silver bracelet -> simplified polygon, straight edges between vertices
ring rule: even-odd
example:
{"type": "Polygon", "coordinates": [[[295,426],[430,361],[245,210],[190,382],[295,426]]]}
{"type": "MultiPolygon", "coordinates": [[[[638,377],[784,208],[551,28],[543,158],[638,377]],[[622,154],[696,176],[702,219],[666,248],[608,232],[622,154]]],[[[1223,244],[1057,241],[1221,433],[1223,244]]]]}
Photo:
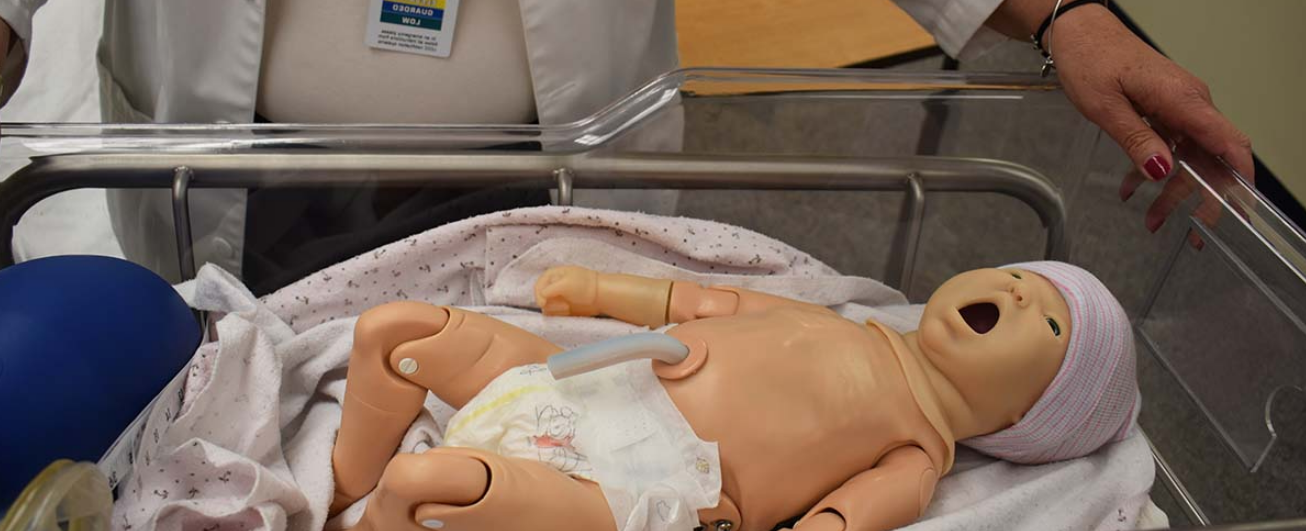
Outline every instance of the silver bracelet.
{"type": "Polygon", "coordinates": [[[1041,77],[1046,77],[1055,67],[1052,55],[1052,32],[1057,17],[1073,9],[1086,5],[1099,3],[1105,7],[1108,6],[1109,0],[1075,0],[1062,7],[1063,0],[1057,0],[1052,11],[1039,27],[1035,33],[1030,36],[1032,43],[1045,58],[1040,73],[1041,77]],[[1047,43],[1046,49],[1042,44],[1047,43]]]}

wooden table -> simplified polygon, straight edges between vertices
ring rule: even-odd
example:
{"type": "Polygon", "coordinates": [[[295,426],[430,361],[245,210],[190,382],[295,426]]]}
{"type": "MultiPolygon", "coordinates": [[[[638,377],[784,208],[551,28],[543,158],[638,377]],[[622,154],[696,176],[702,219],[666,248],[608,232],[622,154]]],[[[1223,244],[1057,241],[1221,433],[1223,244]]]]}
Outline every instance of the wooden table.
{"type": "Polygon", "coordinates": [[[935,45],[933,38],[889,0],[820,0],[805,2],[790,0],[676,0],[676,15],[682,66],[781,67],[826,68],[847,66],[923,50],[935,45]]]}

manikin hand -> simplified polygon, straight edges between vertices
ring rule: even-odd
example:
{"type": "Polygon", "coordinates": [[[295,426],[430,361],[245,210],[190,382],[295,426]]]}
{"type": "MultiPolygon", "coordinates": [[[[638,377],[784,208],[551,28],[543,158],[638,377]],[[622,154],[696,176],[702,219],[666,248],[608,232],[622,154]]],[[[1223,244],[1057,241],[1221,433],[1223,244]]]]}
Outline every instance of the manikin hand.
{"type": "Polygon", "coordinates": [[[596,304],[598,295],[599,273],[588,269],[572,266],[563,266],[549,269],[538,278],[535,287],[536,302],[545,315],[558,316],[581,316],[588,317],[597,315],[599,311],[596,304]]]}

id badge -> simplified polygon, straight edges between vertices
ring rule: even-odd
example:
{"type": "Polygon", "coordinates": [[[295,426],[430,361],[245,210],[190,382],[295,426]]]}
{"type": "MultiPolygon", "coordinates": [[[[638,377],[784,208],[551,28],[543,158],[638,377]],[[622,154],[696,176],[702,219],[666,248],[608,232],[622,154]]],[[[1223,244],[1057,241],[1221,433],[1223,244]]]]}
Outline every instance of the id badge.
{"type": "Polygon", "coordinates": [[[448,57],[451,52],[459,0],[371,0],[368,22],[366,44],[375,48],[439,57],[448,57]]]}

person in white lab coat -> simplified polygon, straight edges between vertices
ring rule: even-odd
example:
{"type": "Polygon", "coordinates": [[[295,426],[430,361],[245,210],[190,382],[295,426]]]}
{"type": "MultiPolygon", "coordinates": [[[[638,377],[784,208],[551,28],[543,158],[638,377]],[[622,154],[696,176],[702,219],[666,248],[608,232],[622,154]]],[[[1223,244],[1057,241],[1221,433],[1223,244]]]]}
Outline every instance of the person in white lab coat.
{"type": "MultiPolygon", "coordinates": [[[[325,2],[312,0],[106,0],[104,30],[100,51],[103,120],[113,122],[252,122],[257,116],[277,122],[563,123],[586,116],[677,64],[673,0],[472,0],[459,6],[455,49],[447,59],[377,50],[363,42],[369,1],[325,2]]],[[[1142,117],[1227,159],[1243,176],[1252,176],[1250,141],[1214,108],[1205,84],[1140,41],[1102,5],[1085,5],[1059,16],[1044,46],[1052,48],[1061,80],[1072,103],[1123,146],[1144,176],[1163,180],[1174,167],[1167,144],[1142,117]]],[[[894,0],[933,35],[946,53],[965,61],[1003,36],[1027,40],[1058,3],[1054,0],[894,0]]],[[[197,262],[213,262],[235,272],[250,263],[244,191],[200,190],[192,201],[197,262]]],[[[164,196],[142,201],[138,195],[110,194],[114,225],[128,257],[160,271],[176,271],[172,238],[155,233],[171,227],[171,212],[164,196]]],[[[0,0],[0,38],[11,42],[4,59],[7,91],[20,79],[23,56],[32,39],[31,16],[46,0],[0,0]]],[[[1178,203],[1163,202],[1162,217],[1178,203]]]]}
{"type": "MultiPolygon", "coordinates": [[[[466,0],[459,5],[454,52],[445,58],[377,50],[363,42],[369,1],[323,2],[315,0],[105,0],[103,38],[99,50],[104,122],[253,122],[257,118],[275,122],[563,123],[582,118],[678,64],[672,2],[559,0],[466,0]]],[[[212,262],[254,281],[273,274],[283,281],[294,274],[284,270],[286,249],[259,248],[273,232],[298,233],[331,212],[341,214],[338,203],[393,203],[394,195],[368,189],[350,197],[319,191],[296,194],[275,190],[195,190],[191,201],[197,263],[212,262]],[[306,223],[268,228],[267,217],[285,223],[288,212],[303,212],[306,223]]],[[[169,202],[164,194],[133,191],[110,191],[110,213],[125,256],[178,281],[169,202]]],[[[30,43],[31,16],[44,0],[0,0],[0,13],[24,46],[30,43]]],[[[462,201],[449,215],[465,216],[495,209],[547,201],[547,196],[498,193],[481,202],[462,201]]],[[[428,200],[448,199],[455,194],[424,190],[428,200]]],[[[325,256],[321,267],[350,255],[325,256]]],[[[310,247],[319,250],[336,242],[318,240],[310,247]]],[[[15,43],[14,56],[24,50],[15,43]]]]}

